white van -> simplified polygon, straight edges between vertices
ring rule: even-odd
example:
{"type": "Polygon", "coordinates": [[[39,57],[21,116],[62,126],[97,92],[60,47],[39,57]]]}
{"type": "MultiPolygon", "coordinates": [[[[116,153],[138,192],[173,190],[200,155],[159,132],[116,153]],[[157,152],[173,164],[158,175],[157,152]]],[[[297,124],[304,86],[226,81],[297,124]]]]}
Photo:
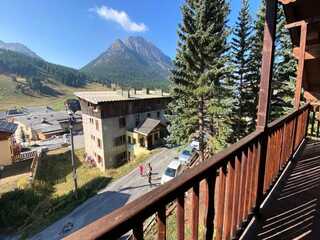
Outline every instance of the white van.
{"type": "Polygon", "coordinates": [[[183,166],[181,162],[176,160],[174,160],[168,165],[163,175],[162,176],[161,180],[161,184],[163,184],[171,180],[182,173],[183,171],[183,166]]]}

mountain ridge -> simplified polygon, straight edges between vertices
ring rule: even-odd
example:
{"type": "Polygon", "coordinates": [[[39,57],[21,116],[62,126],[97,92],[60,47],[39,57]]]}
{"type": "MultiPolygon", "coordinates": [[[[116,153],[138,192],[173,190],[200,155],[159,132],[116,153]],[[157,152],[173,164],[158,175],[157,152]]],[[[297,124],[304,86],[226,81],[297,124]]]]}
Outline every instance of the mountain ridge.
{"type": "Polygon", "coordinates": [[[1,40],[0,41],[0,49],[8,50],[20,53],[25,55],[31,57],[39,59],[43,59],[39,56],[25,45],[21,43],[13,42],[5,42],[1,40]]]}
{"type": "Polygon", "coordinates": [[[83,67],[81,71],[85,72],[99,81],[111,83],[115,83],[126,86],[137,87],[167,87],[168,83],[168,79],[172,65],[171,59],[152,43],[146,40],[142,37],[131,36],[124,40],[116,39],[107,50],[102,53],[96,58],[83,67]]]}

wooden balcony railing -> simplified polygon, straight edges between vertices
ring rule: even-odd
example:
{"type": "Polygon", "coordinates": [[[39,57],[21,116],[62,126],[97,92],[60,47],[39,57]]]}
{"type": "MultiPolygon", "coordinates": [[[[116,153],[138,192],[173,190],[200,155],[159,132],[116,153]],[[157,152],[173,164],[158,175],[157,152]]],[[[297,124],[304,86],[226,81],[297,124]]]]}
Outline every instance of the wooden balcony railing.
{"type": "Polygon", "coordinates": [[[306,136],[307,126],[310,106],[309,104],[273,122],[265,129],[257,130],[240,141],[195,167],[188,170],[179,177],[135,200],[66,237],[66,239],[117,239],[132,230],[134,239],[144,239],[143,224],[146,219],[155,214],[157,219],[157,239],[166,239],[167,222],[166,213],[166,205],[176,201],[176,235],[179,240],[185,239],[185,233],[189,232],[191,239],[197,239],[201,233],[204,239],[227,239],[237,236],[256,212],[267,193],[285,166],[306,136]],[[187,197],[191,203],[191,215],[186,224],[186,201],[187,197]],[[199,208],[204,209],[203,213],[199,213],[199,208]],[[200,206],[199,198],[203,199],[200,206]],[[199,229],[199,225],[204,226],[199,229]]]}
{"type": "Polygon", "coordinates": [[[320,104],[313,104],[311,108],[310,121],[310,125],[308,133],[311,137],[320,138],[320,104]]]}

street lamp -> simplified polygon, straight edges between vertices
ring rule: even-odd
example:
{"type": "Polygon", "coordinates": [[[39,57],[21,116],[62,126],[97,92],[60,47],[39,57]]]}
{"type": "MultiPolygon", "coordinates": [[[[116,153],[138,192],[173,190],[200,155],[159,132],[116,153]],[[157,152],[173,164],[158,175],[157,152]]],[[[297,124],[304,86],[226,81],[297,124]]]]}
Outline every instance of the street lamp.
{"type": "Polygon", "coordinates": [[[77,105],[77,100],[73,99],[68,99],[65,103],[66,111],[68,112],[69,116],[69,127],[71,146],[71,155],[72,171],[72,175],[74,183],[74,193],[76,198],[78,198],[78,188],[76,170],[75,161],[74,150],[73,131],[74,126],[76,122],[76,120],[74,114],[76,111],[80,110],[79,103],[79,101],[77,105]]]}

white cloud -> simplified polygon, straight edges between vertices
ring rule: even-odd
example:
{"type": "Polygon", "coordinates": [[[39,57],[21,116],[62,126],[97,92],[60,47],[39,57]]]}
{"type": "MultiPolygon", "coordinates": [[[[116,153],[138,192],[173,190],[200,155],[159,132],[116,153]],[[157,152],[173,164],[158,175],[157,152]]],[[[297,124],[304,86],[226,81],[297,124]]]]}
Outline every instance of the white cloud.
{"type": "Polygon", "coordinates": [[[106,6],[102,6],[100,7],[96,7],[94,10],[100,17],[106,20],[113,21],[121,25],[126,31],[135,32],[144,32],[148,30],[147,26],[143,23],[137,23],[132,21],[126,12],[113,9],[106,6]]]}

